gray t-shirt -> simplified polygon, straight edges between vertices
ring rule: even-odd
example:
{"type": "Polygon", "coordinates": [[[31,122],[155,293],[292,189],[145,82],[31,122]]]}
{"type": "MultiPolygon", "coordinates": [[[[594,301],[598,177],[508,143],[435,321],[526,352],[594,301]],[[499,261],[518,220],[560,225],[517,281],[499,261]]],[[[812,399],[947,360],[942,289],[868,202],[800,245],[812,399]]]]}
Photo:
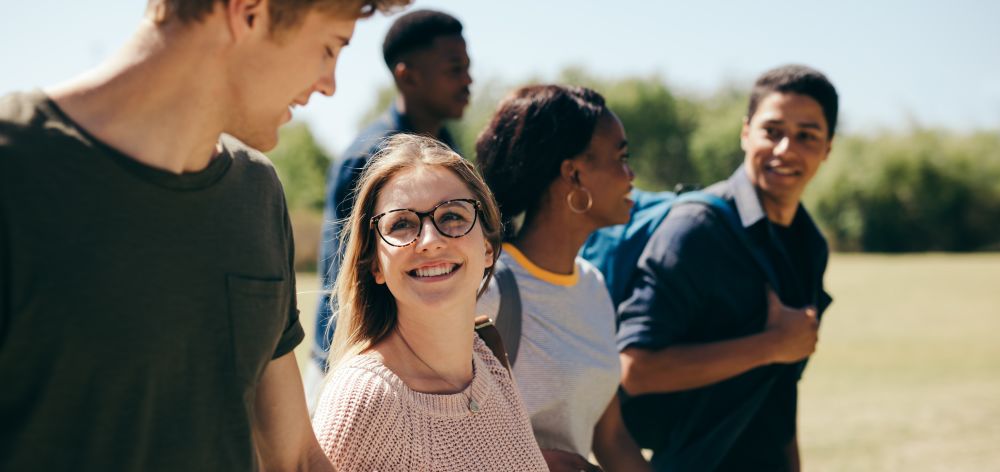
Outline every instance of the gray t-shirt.
{"type": "MultiPolygon", "coordinates": [[[[555,274],[535,265],[511,244],[504,244],[501,259],[512,271],[516,279],[522,306],[522,335],[513,372],[532,423],[535,436],[542,448],[575,452],[586,457],[591,450],[594,428],[616,391],[620,381],[620,362],[615,343],[615,311],[600,272],[586,260],[577,258],[575,272],[570,275],[555,274]]],[[[497,318],[501,293],[494,278],[477,304],[477,314],[497,318]]]]}
{"type": "Polygon", "coordinates": [[[0,470],[250,470],[256,467],[251,427],[256,386],[268,361],[290,352],[303,336],[295,304],[292,237],[282,189],[267,158],[228,137],[222,140],[223,151],[201,172],[177,175],[151,168],[113,150],[82,131],[40,91],[0,97],[0,380],[0,470]]]}

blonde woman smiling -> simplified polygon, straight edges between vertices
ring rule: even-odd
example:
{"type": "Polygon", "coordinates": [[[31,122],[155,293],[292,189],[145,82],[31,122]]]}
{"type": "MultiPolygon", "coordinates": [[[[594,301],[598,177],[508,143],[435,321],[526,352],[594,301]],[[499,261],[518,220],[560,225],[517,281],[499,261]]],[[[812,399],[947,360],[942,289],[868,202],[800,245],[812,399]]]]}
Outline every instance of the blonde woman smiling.
{"type": "Polygon", "coordinates": [[[357,198],[348,225],[345,256],[337,281],[338,321],[330,356],[331,373],[312,422],[322,447],[339,471],[363,470],[438,471],[501,470],[547,471],[547,467],[532,433],[528,417],[509,372],[473,330],[477,298],[499,252],[501,228],[493,196],[471,165],[445,146],[428,138],[400,135],[389,140],[384,150],[368,163],[359,182],[357,198]]]}

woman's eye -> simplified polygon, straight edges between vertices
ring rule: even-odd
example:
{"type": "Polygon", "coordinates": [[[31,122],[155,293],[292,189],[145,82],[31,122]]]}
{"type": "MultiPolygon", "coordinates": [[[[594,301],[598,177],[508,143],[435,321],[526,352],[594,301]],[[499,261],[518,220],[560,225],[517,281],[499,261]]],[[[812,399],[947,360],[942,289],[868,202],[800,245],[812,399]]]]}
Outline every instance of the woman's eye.
{"type": "Polygon", "coordinates": [[[466,219],[463,215],[456,213],[452,212],[448,212],[440,217],[440,221],[444,222],[455,221],[463,221],[466,219]]]}
{"type": "Polygon", "coordinates": [[[399,220],[392,223],[390,227],[390,231],[402,230],[412,228],[412,223],[407,220],[399,220]]]}

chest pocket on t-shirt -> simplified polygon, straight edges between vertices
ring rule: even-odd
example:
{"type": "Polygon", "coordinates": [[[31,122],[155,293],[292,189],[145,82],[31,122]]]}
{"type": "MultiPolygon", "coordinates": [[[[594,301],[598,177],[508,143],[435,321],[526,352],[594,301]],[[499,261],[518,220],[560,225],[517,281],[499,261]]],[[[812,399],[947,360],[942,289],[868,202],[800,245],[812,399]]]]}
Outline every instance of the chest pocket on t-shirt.
{"type": "Polygon", "coordinates": [[[245,381],[255,384],[266,365],[272,358],[285,326],[288,315],[289,295],[286,282],[282,280],[263,280],[234,275],[228,275],[227,284],[235,374],[245,381]]]}

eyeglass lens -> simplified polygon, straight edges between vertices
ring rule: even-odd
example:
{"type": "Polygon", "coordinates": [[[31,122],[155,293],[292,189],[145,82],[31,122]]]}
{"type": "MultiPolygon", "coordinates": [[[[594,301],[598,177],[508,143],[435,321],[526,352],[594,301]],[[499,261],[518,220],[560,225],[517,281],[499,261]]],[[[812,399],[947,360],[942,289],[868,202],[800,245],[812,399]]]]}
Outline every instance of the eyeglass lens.
{"type": "MultiPolygon", "coordinates": [[[[438,231],[444,235],[451,237],[459,237],[468,233],[475,222],[476,212],[474,205],[467,201],[456,200],[442,203],[433,210],[432,217],[433,224],[438,231]]],[[[378,229],[380,234],[388,243],[396,245],[406,245],[416,240],[420,233],[422,219],[416,212],[409,210],[398,210],[387,213],[378,220],[378,229]]]]}

